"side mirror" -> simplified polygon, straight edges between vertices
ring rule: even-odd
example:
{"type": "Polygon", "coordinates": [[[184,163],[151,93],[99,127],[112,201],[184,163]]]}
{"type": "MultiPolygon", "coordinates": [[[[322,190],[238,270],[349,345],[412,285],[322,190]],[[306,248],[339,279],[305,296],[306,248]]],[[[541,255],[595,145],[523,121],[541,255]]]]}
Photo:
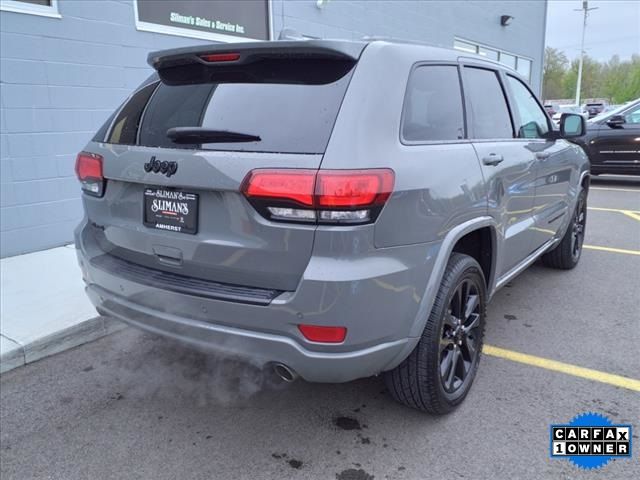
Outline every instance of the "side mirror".
{"type": "Polygon", "coordinates": [[[584,135],[586,130],[586,123],[584,118],[582,115],[569,113],[564,113],[566,114],[562,114],[560,121],[560,132],[562,138],[569,138],[578,137],[584,135]]]}
{"type": "Polygon", "coordinates": [[[621,127],[622,125],[626,123],[625,117],[623,115],[617,114],[612,116],[607,120],[606,124],[613,128],[621,127]]]}

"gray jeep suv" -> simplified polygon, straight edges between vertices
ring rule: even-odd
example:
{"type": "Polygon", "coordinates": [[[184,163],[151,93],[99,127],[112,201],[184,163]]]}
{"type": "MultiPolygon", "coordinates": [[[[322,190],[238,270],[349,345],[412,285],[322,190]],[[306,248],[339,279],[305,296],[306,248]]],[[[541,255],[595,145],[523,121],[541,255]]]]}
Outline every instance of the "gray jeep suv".
{"type": "Polygon", "coordinates": [[[514,71],[481,58],[433,47],[383,41],[353,42],[310,40],[200,46],[152,53],[148,60],[156,71],[125,101],[78,156],[76,170],[83,189],[85,216],[74,235],[87,293],[99,312],[143,329],[203,347],[251,358],[290,381],[297,377],[316,382],[342,382],[383,373],[392,396],[410,407],[443,414],[463,402],[477,371],[485,324],[485,306],[493,294],[540,256],[550,267],[574,268],[580,257],[586,217],[586,199],[589,182],[588,161],[581,148],[563,139],[583,134],[584,121],[580,115],[565,115],[557,132],[531,90],[514,71]]]}

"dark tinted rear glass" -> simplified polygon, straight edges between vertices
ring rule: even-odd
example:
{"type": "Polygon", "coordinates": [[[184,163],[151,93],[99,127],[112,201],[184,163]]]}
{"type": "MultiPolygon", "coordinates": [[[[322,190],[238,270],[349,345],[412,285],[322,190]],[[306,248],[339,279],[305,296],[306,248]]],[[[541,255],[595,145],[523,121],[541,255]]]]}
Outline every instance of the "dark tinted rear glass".
{"type": "Polygon", "coordinates": [[[112,126],[107,139],[107,143],[111,143],[129,145],[136,145],[137,134],[140,124],[141,117],[145,106],[156,88],[157,83],[152,83],[141,88],[136,92],[130,98],[119,112],[112,126]]]}
{"type": "Polygon", "coordinates": [[[513,128],[505,96],[496,72],[484,69],[465,67],[464,87],[469,106],[468,119],[470,125],[471,137],[478,139],[498,139],[513,138],[513,128]]]}
{"type": "Polygon", "coordinates": [[[147,101],[140,105],[139,98],[132,97],[119,116],[133,119],[123,124],[123,133],[114,134],[118,121],[114,122],[113,132],[109,135],[111,143],[132,144],[132,140],[142,146],[154,147],[192,149],[294,153],[323,153],[326,148],[335,120],[351,76],[351,72],[336,81],[321,85],[252,83],[211,83],[170,86],[160,83],[147,101]],[[261,141],[237,143],[213,143],[198,145],[176,144],[166,136],[167,130],[176,127],[198,127],[249,134],[260,137],[261,141]],[[141,123],[133,121],[135,114],[126,111],[143,113],[141,123]],[[135,125],[136,132],[127,127],[135,125]]]}
{"type": "Polygon", "coordinates": [[[422,66],[415,69],[411,76],[405,101],[402,131],[403,138],[408,141],[426,141],[455,140],[464,138],[464,122],[460,84],[457,66],[422,66]]]}

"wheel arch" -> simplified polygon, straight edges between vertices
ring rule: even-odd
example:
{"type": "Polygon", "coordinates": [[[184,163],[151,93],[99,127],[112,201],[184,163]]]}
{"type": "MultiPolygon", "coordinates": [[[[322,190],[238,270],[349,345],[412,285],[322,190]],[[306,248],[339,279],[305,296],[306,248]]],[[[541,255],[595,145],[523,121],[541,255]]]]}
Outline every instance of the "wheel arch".
{"type": "Polygon", "coordinates": [[[452,253],[460,253],[470,256],[476,260],[482,268],[482,272],[485,280],[485,285],[487,290],[492,283],[495,272],[495,249],[496,237],[494,229],[489,226],[484,226],[467,233],[457,240],[452,249],[452,253]]]}
{"type": "Polygon", "coordinates": [[[429,279],[410,333],[410,337],[419,337],[423,329],[433,305],[437,293],[442,280],[447,263],[454,250],[460,253],[474,252],[469,246],[475,238],[479,237],[491,244],[491,256],[478,262],[488,267],[489,273],[485,275],[488,297],[491,298],[491,293],[494,289],[496,279],[497,253],[499,244],[497,224],[493,218],[488,216],[482,216],[463,223],[450,230],[443,240],[439,250],[429,279]]]}
{"type": "Polygon", "coordinates": [[[586,170],[581,173],[579,181],[579,184],[582,189],[588,192],[590,185],[591,178],[591,174],[589,170],[586,170]]]}
{"type": "Polygon", "coordinates": [[[409,334],[409,340],[402,351],[381,370],[384,371],[393,369],[403,361],[412,351],[419,340],[430,314],[448,262],[456,246],[466,236],[481,230],[490,236],[492,253],[490,263],[491,267],[487,282],[487,298],[490,299],[495,288],[499,243],[498,229],[495,219],[489,216],[483,216],[465,222],[456,226],[447,233],[441,243],[430,275],[409,334]]]}

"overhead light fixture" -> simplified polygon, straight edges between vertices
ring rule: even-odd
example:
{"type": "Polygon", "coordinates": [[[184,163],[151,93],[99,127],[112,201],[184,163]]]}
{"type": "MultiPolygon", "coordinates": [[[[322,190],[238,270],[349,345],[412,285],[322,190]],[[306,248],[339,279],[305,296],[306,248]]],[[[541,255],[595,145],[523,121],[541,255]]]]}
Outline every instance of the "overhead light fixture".
{"type": "Polygon", "coordinates": [[[507,15],[502,15],[500,18],[501,27],[502,26],[507,26],[511,24],[514,18],[513,16],[507,15]]]}

